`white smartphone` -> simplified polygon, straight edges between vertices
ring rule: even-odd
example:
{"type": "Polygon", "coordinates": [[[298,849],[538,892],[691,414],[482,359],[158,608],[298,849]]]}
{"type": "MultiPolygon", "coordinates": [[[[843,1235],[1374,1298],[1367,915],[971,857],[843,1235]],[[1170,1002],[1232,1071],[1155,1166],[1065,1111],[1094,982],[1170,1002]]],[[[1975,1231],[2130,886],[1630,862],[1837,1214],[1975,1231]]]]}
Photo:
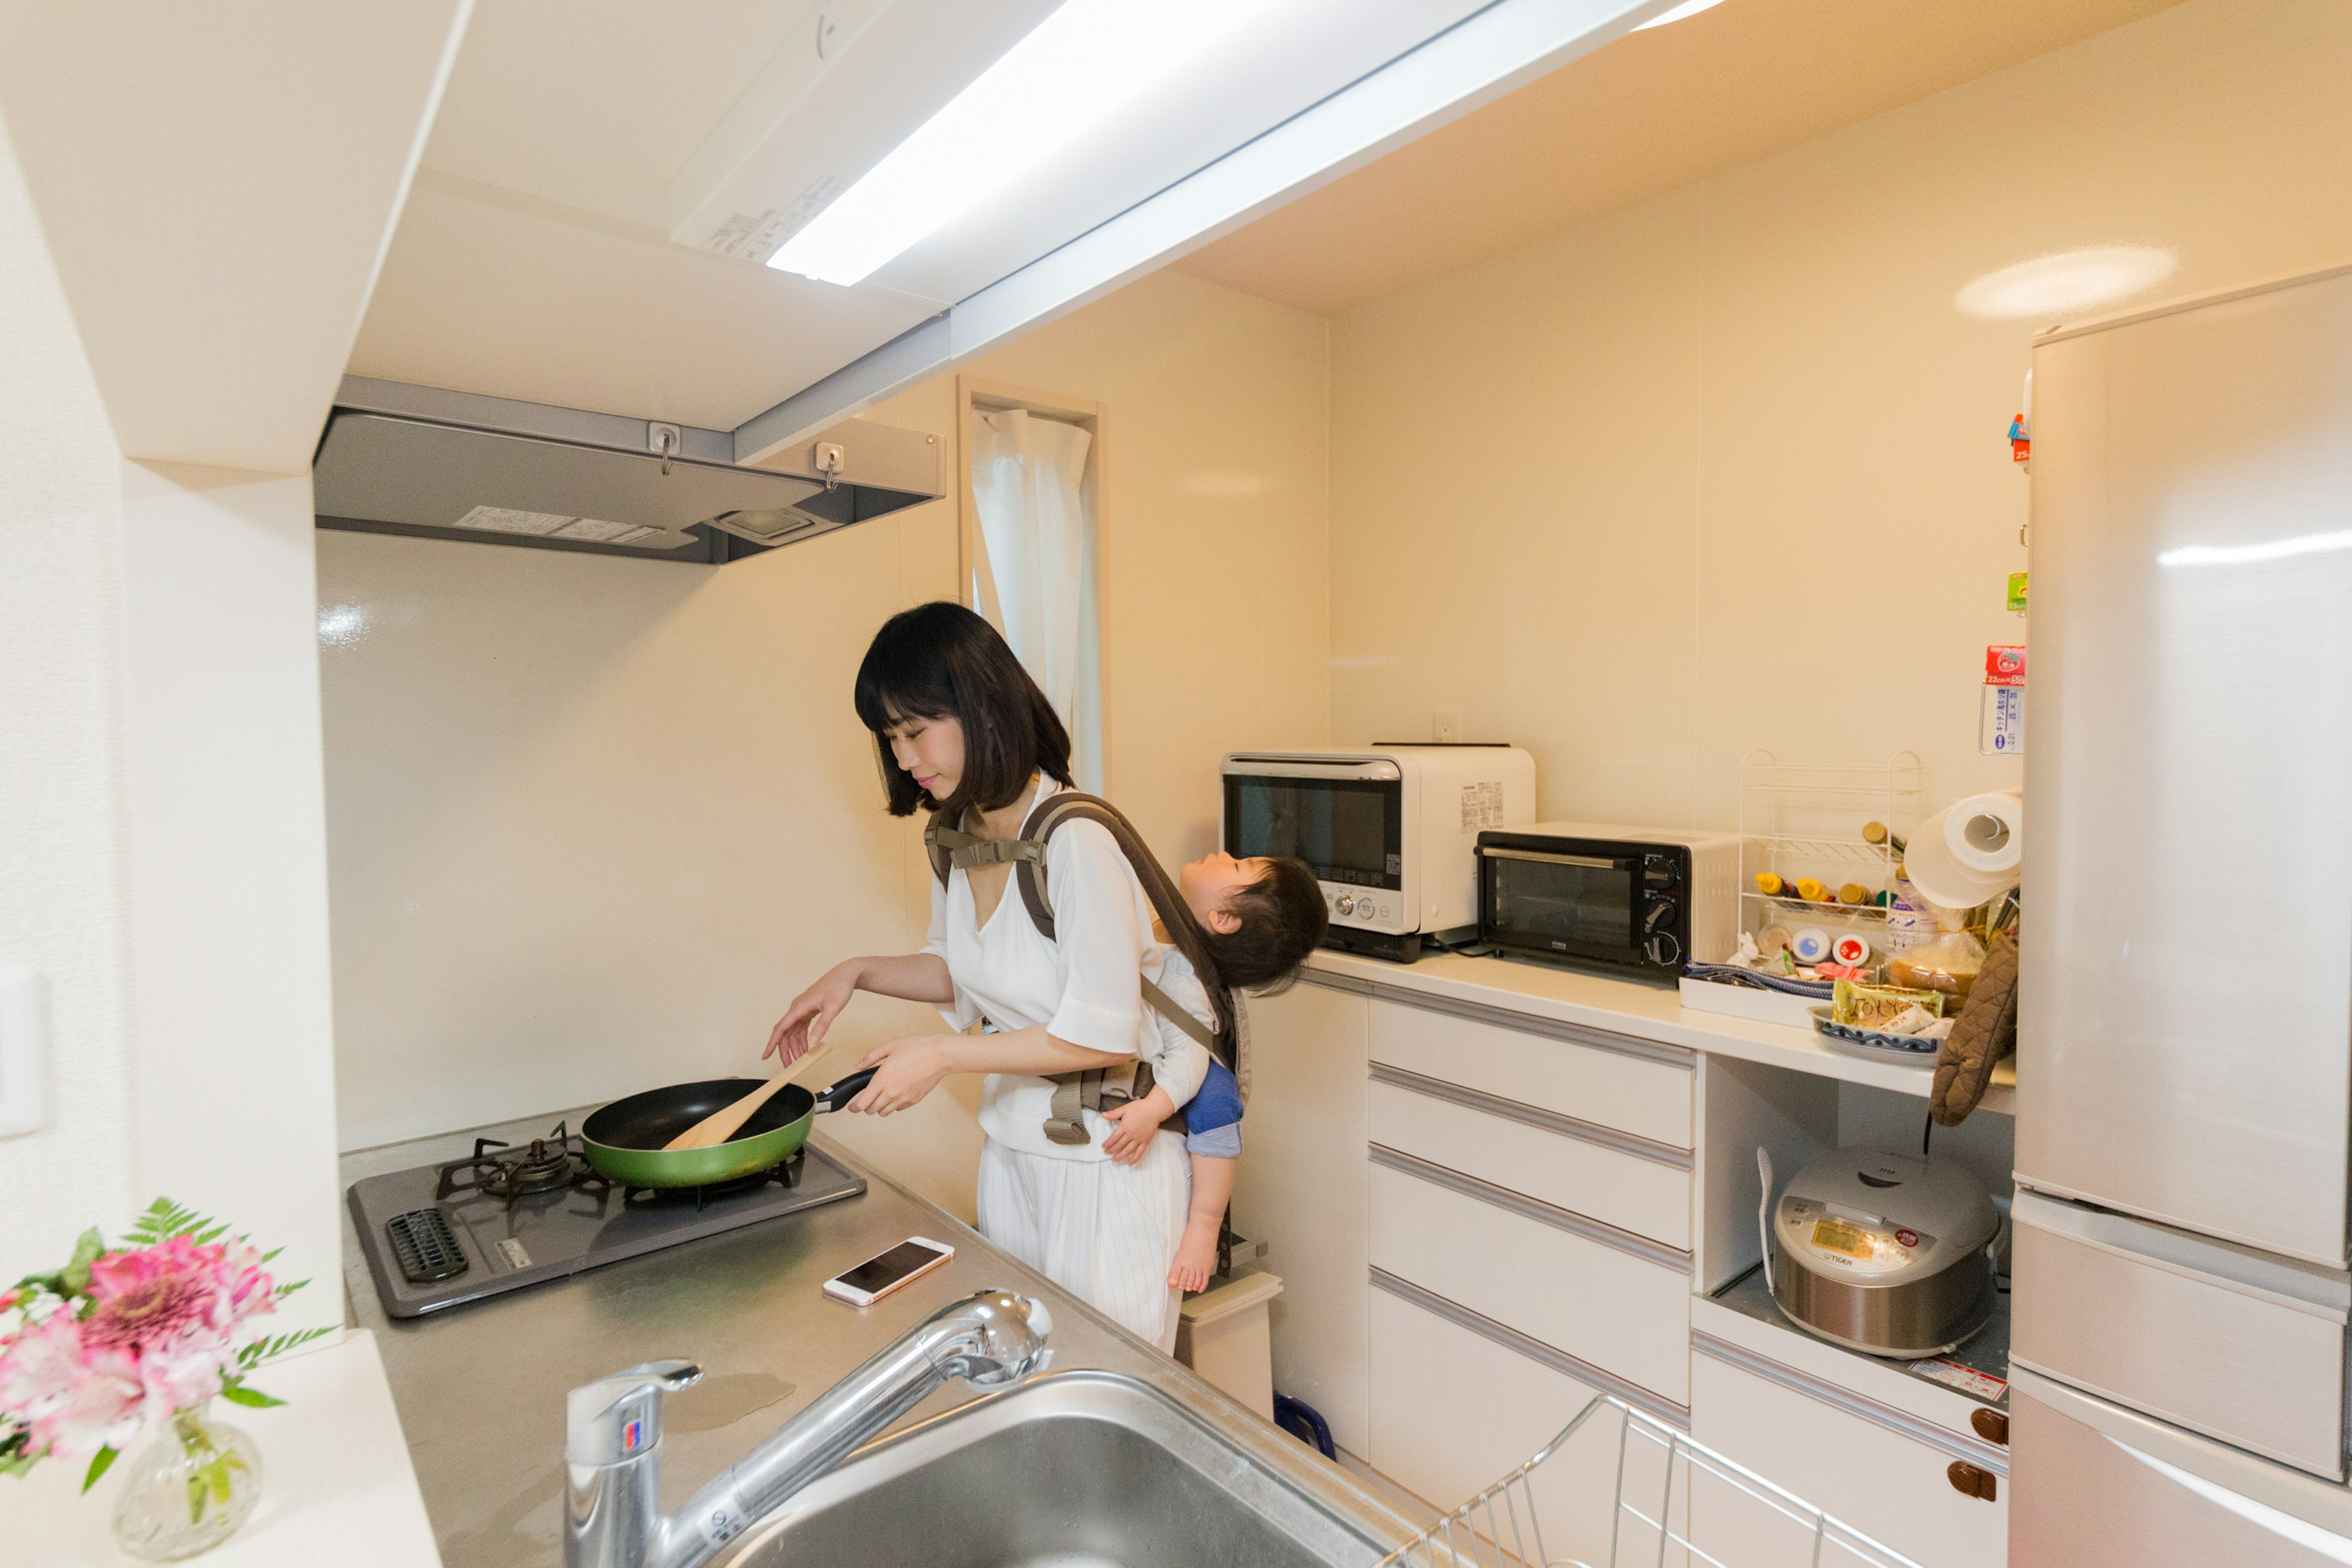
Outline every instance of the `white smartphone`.
{"type": "Polygon", "coordinates": [[[823,1289],[825,1294],[862,1309],[953,1258],[953,1247],[919,1237],[912,1237],[825,1282],[823,1289]]]}

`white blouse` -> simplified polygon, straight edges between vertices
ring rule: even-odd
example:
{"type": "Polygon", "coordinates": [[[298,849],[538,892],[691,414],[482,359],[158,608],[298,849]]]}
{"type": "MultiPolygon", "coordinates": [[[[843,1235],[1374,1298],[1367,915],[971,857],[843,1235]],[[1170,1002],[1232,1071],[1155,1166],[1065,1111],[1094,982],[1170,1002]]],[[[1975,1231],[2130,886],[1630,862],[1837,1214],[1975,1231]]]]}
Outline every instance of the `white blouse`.
{"type": "MultiPolygon", "coordinates": [[[[1096,822],[1074,819],[1056,829],[1047,843],[1045,868],[1058,942],[1038,931],[1012,875],[985,928],[978,927],[968,870],[954,868],[944,889],[932,878],[929,931],[923,951],[944,957],[954,986],[954,1001],[939,1011],[958,1030],[984,1020],[1007,1032],[1044,1024],[1053,1037],[1087,1048],[1122,1056],[1158,1056],[1160,1042],[1141,998],[1139,977],[1149,975],[1157,984],[1171,948],[1154,940],[1149,899],[1110,832],[1096,822]]],[[[1055,1086],[1042,1076],[992,1074],[986,1077],[978,1117],[987,1136],[1010,1149],[1067,1159],[1100,1161],[1109,1124],[1092,1111],[1084,1114],[1091,1140],[1084,1146],[1056,1144],[1044,1135],[1055,1086]]],[[[1036,800],[1062,787],[1043,780],[1036,800]]]]}

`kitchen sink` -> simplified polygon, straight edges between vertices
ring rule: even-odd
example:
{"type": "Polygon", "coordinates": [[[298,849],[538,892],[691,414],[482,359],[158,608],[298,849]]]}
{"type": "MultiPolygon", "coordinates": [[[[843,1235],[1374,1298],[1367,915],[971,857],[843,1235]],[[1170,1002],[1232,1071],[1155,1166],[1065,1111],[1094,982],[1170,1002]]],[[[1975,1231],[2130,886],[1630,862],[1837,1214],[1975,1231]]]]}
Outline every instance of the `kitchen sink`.
{"type": "Polygon", "coordinates": [[[1141,1380],[1090,1370],[1047,1376],[960,1409],[873,1447],[797,1494],[729,1560],[730,1568],[873,1568],[881,1564],[924,1564],[928,1568],[1192,1568],[1202,1563],[1249,1564],[1253,1568],[1369,1568],[1411,1532],[1402,1520],[1386,1542],[1364,1531],[1376,1511],[1359,1501],[1352,1521],[1311,1494],[1347,1486],[1322,1460],[1276,1430],[1236,1417],[1218,1426],[1141,1380]]]}

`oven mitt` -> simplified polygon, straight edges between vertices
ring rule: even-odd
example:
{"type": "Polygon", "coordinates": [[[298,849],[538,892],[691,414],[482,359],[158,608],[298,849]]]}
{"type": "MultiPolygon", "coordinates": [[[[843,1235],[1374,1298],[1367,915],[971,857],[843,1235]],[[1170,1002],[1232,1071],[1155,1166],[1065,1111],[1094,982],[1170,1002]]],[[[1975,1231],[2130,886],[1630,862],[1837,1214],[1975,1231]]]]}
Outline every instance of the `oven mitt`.
{"type": "Polygon", "coordinates": [[[2013,926],[1998,935],[1959,1015],[1940,1048],[1930,1097],[1930,1112],[1937,1125],[1958,1126],[1981,1100],[1997,1063],[2013,1048],[2015,1042],[2019,970],[2018,930],[2013,926]]]}

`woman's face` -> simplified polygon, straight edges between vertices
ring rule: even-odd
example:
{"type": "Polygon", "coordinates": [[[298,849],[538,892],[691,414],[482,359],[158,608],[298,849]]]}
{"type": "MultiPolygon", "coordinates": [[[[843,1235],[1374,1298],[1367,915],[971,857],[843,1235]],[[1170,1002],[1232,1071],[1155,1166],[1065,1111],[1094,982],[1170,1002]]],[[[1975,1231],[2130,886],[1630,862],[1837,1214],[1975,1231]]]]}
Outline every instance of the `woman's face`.
{"type": "Polygon", "coordinates": [[[936,801],[946,801],[958,788],[964,765],[964,740],[960,722],[952,716],[931,718],[910,716],[898,720],[885,734],[896,763],[913,777],[917,784],[936,801]]]}
{"type": "Polygon", "coordinates": [[[1270,863],[1264,858],[1237,858],[1222,851],[1183,866],[1179,877],[1180,892],[1191,911],[1206,928],[1222,935],[1232,933],[1242,922],[1230,907],[1234,895],[1257,884],[1270,870],[1270,863]]]}

